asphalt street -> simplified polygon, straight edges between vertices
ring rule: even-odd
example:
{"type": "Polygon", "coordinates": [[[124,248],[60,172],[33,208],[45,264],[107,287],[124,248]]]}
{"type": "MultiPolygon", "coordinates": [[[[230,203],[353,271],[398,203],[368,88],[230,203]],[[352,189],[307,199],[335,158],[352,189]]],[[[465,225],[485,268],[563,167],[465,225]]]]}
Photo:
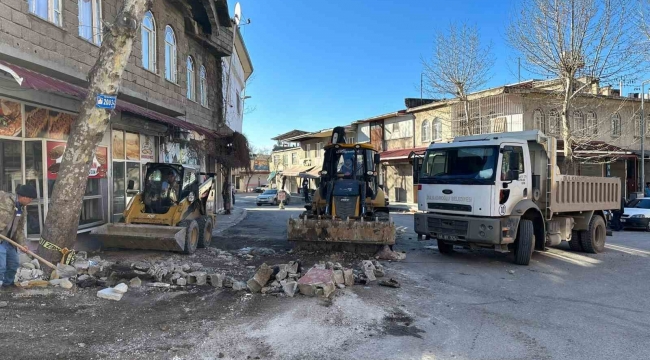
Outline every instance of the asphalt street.
{"type": "MultiPolygon", "coordinates": [[[[451,256],[440,255],[434,241],[418,241],[412,229],[413,216],[409,214],[392,214],[399,233],[397,249],[407,251],[407,260],[385,264],[389,275],[400,281],[402,287],[396,290],[373,286],[357,286],[343,291],[327,306],[319,306],[317,300],[308,298],[266,300],[265,310],[255,316],[244,316],[237,327],[211,333],[212,340],[231,345],[229,354],[264,354],[262,358],[293,359],[643,359],[650,358],[650,312],[648,306],[650,295],[650,233],[626,231],[607,238],[606,252],[596,255],[572,252],[565,246],[534,254],[530,266],[518,266],[512,263],[512,255],[459,249],[451,256]]],[[[253,195],[238,195],[238,206],[247,207],[248,215],[241,223],[214,239],[215,246],[227,249],[250,246],[290,249],[286,241],[286,220],[302,211],[297,201],[283,210],[270,206],[256,207],[253,195]]],[[[214,344],[195,348],[193,354],[207,359],[216,348],[214,344]]]]}

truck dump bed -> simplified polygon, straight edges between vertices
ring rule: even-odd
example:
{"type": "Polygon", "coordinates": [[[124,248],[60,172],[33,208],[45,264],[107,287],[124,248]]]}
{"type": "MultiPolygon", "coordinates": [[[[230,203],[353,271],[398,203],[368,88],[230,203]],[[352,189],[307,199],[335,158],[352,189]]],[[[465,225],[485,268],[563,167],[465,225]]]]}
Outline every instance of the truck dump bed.
{"type": "Polygon", "coordinates": [[[564,175],[555,176],[551,191],[550,208],[553,213],[599,210],[611,210],[620,208],[621,196],[621,186],[619,178],[609,177],[595,177],[564,175]]]}

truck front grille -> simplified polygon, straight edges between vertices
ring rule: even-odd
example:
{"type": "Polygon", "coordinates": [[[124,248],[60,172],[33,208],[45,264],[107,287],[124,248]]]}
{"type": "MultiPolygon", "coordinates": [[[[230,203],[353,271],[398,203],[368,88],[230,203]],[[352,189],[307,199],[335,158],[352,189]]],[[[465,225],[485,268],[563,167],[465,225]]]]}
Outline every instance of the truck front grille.
{"type": "Polygon", "coordinates": [[[468,226],[468,222],[463,220],[452,220],[429,217],[427,221],[428,228],[430,233],[458,236],[463,237],[467,235],[468,226]]]}
{"type": "Polygon", "coordinates": [[[442,203],[428,203],[428,208],[434,210],[441,210],[456,211],[471,212],[473,208],[469,205],[456,204],[442,203]]]}
{"type": "Polygon", "coordinates": [[[355,212],[357,200],[357,197],[353,196],[334,196],[334,202],[336,214],[335,215],[340,218],[345,219],[348,217],[355,217],[355,212]]]}

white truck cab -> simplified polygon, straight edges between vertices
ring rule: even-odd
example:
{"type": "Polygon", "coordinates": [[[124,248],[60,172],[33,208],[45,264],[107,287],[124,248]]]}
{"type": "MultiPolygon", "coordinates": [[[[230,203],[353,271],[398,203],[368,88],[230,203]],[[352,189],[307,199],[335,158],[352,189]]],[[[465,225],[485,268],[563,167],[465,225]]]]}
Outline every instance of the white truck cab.
{"type": "Polygon", "coordinates": [[[419,235],[438,239],[438,247],[441,253],[450,253],[455,245],[475,247],[491,247],[500,252],[515,251],[515,263],[528,264],[534,248],[542,250],[548,245],[558,245],[562,240],[569,241],[573,249],[598,252],[603,250],[606,232],[604,211],[620,207],[620,180],[616,178],[569,176],[560,175],[556,163],[556,140],[538,131],[525,131],[460,137],[449,143],[432,144],[424,155],[419,174],[418,207],[420,212],[415,215],[415,229],[419,235]]]}

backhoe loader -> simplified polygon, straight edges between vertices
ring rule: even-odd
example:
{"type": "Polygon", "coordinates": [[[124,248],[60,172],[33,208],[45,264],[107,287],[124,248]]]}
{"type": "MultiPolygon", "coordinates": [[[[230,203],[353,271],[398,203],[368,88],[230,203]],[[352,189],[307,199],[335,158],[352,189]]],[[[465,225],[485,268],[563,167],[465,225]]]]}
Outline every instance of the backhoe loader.
{"type": "Polygon", "coordinates": [[[320,183],[309,204],[305,205],[306,211],[297,219],[290,219],[288,223],[288,240],[295,243],[300,249],[313,249],[342,250],[360,252],[373,252],[386,245],[392,246],[395,242],[396,234],[395,224],[391,222],[384,192],[378,185],[378,166],[381,158],[370,144],[345,144],[345,131],[343,127],[335,127],[329,144],[324,147],[324,159],[320,173],[320,183]]]}
{"type": "Polygon", "coordinates": [[[212,237],[212,231],[216,221],[214,213],[210,208],[214,209],[215,189],[215,178],[213,173],[201,173],[195,169],[177,164],[147,163],[143,190],[130,200],[119,223],[103,225],[90,233],[101,242],[104,248],[140,249],[174,251],[192,254],[197,248],[208,247],[212,237]],[[206,180],[200,183],[199,177],[207,174],[206,180]]]}

